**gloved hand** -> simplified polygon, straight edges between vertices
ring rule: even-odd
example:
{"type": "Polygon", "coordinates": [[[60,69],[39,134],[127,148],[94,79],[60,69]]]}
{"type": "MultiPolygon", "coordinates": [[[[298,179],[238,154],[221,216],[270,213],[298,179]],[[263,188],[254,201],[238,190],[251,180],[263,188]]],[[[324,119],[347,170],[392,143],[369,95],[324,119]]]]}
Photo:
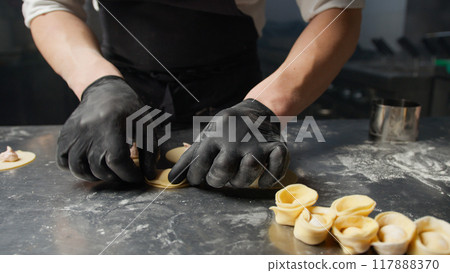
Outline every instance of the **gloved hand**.
{"type": "Polygon", "coordinates": [[[98,180],[109,181],[121,181],[133,183],[144,182],[143,174],[148,178],[154,178],[155,154],[142,149],[139,150],[139,159],[142,172],[134,164],[130,156],[130,148],[126,141],[126,118],[144,105],[138,96],[122,78],[115,76],[106,76],[97,80],[86,88],[83,94],[79,105],[70,116],[62,128],[57,145],[57,163],[62,168],[69,168],[73,175],[81,180],[94,181],[98,180]]]}
{"type": "Polygon", "coordinates": [[[216,115],[200,134],[199,138],[182,156],[169,173],[169,180],[176,184],[180,182],[186,177],[191,185],[197,185],[206,182],[211,186],[216,188],[224,186],[227,182],[236,187],[247,187],[260,176],[259,187],[269,187],[276,183],[277,179],[281,179],[285,174],[289,161],[287,146],[282,142],[280,134],[280,123],[270,123],[270,117],[275,116],[272,111],[260,102],[248,99],[230,108],[223,110],[216,115]],[[223,134],[219,136],[210,135],[223,129],[223,134]],[[251,126],[254,131],[259,123],[256,134],[252,134],[251,126]],[[265,166],[269,172],[267,172],[261,164],[265,166]]]}

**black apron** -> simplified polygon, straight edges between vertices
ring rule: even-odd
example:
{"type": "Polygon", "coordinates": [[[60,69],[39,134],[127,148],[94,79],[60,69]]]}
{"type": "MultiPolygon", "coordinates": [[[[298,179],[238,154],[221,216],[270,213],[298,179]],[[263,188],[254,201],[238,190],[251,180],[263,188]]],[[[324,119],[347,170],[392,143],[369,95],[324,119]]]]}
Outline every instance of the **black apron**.
{"type": "Polygon", "coordinates": [[[158,108],[173,115],[172,120],[175,124],[192,124],[192,115],[213,115],[218,111],[240,102],[251,88],[261,81],[261,74],[256,47],[258,35],[252,19],[238,10],[234,0],[176,0],[108,1],[102,0],[102,4],[167,68],[184,84],[199,101],[198,102],[172,78],[156,60],[130,36],[110,14],[101,7],[100,14],[103,29],[102,52],[121,72],[130,85],[148,105],[158,108]]]}

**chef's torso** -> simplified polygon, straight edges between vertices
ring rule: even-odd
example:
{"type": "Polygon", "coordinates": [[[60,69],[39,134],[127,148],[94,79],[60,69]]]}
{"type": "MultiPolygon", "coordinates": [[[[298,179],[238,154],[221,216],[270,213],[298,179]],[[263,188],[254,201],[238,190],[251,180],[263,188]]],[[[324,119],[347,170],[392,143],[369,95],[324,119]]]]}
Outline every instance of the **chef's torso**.
{"type": "Polygon", "coordinates": [[[241,12],[237,7],[234,0],[212,0],[208,1],[196,0],[178,1],[148,0],[132,1],[104,0],[100,6],[100,16],[102,24],[102,51],[112,62],[119,66],[130,66],[139,70],[150,71],[165,71],[159,62],[171,69],[182,69],[223,63],[230,59],[256,50],[256,42],[258,35],[252,18],[241,12]]]}

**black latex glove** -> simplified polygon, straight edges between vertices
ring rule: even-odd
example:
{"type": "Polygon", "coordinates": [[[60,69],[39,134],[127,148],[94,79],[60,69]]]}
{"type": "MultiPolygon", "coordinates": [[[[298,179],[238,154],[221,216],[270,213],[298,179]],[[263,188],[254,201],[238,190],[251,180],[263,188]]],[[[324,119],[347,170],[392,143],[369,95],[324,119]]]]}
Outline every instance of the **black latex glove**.
{"type": "Polygon", "coordinates": [[[206,182],[213,187],[223,187],[227,182],[236,187],[247,187],[261,175],[259,182],[259,187],[269,187],[276,183],[277,179],[281,179],[285,174],[289,161],[289,157],[287,147],[280,137],[280,123],[270,123],[270,117],[275,116],[271,110],[259,102],[248,99],[230,108],[223,110],[216,115],[200,134],[200,141],[195,142],[182,156],[172,169],[169,175],[169,180],[176,184],[180,182],[186,177],[191,185],[197,185],[206,182]],[[260,116],[265,116],[264,121],[259,125],[258,130],[267,142],[261,142],[254,136],[242,117],[248,117],[254,124],[260,116]],[[208,132],[214,132],[223,128],[223,133],[221,137],[208,136],[208,132]],[[229,128],[230,116],[236,117],[236,125],[229,128]],[[229,138],[229,132],[236,132],[236,142],[229,138]],[[252,136],[246,143],[241,141],[248,133],[252,136]],[[270,173],[264,170],[262,163],[270,173]]]}
{"type": "Polygon", "coordinates": [[[73,175],[81,180],[94,181],[98,180],[109,181],[121,181],[133,183],[144,182],[143,174],[149,178],[154,178],[155,154],[139,148],[139,158],[142,171],[135,165],[130,157],[130,148],[126,141],[126,118],[144,105],[137,95],[122,78],[115,76],[106,76],[97,80],[85,89],[80,103],[63,126],[57,144],[57,163],[62,168],[69,168],[73,175]]]}

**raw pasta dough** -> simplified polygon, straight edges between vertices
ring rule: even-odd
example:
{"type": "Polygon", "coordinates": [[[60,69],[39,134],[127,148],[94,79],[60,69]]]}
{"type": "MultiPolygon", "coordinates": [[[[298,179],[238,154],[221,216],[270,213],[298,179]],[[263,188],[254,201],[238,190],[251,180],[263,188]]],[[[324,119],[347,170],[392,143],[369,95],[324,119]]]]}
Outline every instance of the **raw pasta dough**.
{"type": "Polygon", "coordinates": [[[341,247],[346,254],[358,254],[366,252],[370,248],[371,244],[374,240],[378,231],[379,227],[378,223],[374,219],[367,217],[359,215],[345,215],[337,218],[332,228],[332,232],[336,237],[341,245],[341,247]]]}
{"type": "Polygon", "coordinates": [[[165,155],[166,159],[171,162],[175,164],[179,160],[182,155],[191,145],[187,143],[183,143],[183,146],[172,149],[168,151],[165,155]]]}
{"type": "Polygon", "coordinates": [[[16,152],[19,158],[19,160],[11,162],[0,162],[0,171],[8,170],[24,166],[24,165],[28,164],[33,161],[36,157],[35,153],[24,151],[18,150],[14,152],[16,152]]]}
{"type": "Polygon", "coordinates": [[[350,196],[345,196],[334,201],[331,206],[336,212],[337,217],[348,215],[355,215],[368,216],[372,212],[375,207],[376,203],[374,200],[367,196],[363,195],[348,195],[350,196]]]}
{"type": "Polygon", "coordinates": [[[294,232],[294,236],[298,239],[305,243],[310,245],[314,245],[319,244],[325,240],[332,225],[335,219],[336,215],[333,209],[324,207],[316,206],[305,209],[295,221],[294,232]]]}
{"type": "Polygon", "coordinates": [[[412,241],[410,246],[408,250],[408,254],[421,255],[450,255],[450,225],[449,223],[431,216],[425,216],[415,221],[416,227],[417,229],[415,237],[412,241]]]}
{"type": "MultiPolygon", "coordinates": [[[[380,213],[374,219],[367,217],[375,208],[376,202],[366,195],[353,195],[345,196],[334,201],[330,208],[320,207],[310,207],[318,200],[317,192],[301,184],[295,184],[278,191],[275,197],[277,206],[269,208],[275,212],[275,222],[281,225],[294,225],[293,233],[296,238],[307,244],[313,245],[321,243],[326,239],[331,224],[332,232],[339,242],[343,251],[349,254],[358,254],[366,252],[372,245],[378,254],[394,255],[407,253],[423,255],[450,254],[450,223],[430,216],[423,217],[413,222],[403,214],[392,211],[380,213]]],[[[281,238],[279,234],[270,238],[281,238]]],[[[275,229],[281,232],[281,228],[275,229]]]]}
{"type": "Polygon", "coordinates": [[[378,214],[375,219],[378,223],[380,228],[377,234],[376,240],[372,244],[376,252],[383,255],[402,255],[407,251],[409,243],[410,243],[416,231],[416,226],[412,220],[400,213],[392,211],[389,211],[378,214]]]}
{"type": "MultiPolygon", "coordinates": [[[[168,189],[183,188],[189,186],[189,185],[185,179],[181,183],[177,184],[172,184],[168,179],[168,175],[171,169],[170,168],[168,169],[163,169],[165,170],[157,169],[156,171],[156,175],[155,179],[151,180],[145,178],[146,183],[151,186],[159,188],[168,189]]],[[[133,145],[130,149],[130,156],[136,165],[139,166],[139,153],[135,143],[133,143],[133,145]]],[[[158,161],[159,159],[159,154],[158,152],[157,159],[158,161]]],[[[183,148],[185,147],[181,147],[179,148],[183,148]]]]}
{"type": "Polygon", "coordinates": [[[185,179],[181,183],[177,184],[172,184],[168,179],[168,175],[171,169],[170,168],[168,169],[160,170],[156,170],[157,174],[155,179],[151,180],[146,179],[146,183],[154,187],[168,189],[179,188],[183,188],[189,186],[189,185],[185,179]]]}
{"type": "Polygon", "coordinates": [[[278,224],[294,226],[296,219],[304,209],[313,205],[318,199],[318,195],[316,191],[302,184],[294,184],[286,187],[280,190],[276,194],[275,199],[277,207],[276,205],[269,208],[274,211],[276,221],[278,224]]]}

